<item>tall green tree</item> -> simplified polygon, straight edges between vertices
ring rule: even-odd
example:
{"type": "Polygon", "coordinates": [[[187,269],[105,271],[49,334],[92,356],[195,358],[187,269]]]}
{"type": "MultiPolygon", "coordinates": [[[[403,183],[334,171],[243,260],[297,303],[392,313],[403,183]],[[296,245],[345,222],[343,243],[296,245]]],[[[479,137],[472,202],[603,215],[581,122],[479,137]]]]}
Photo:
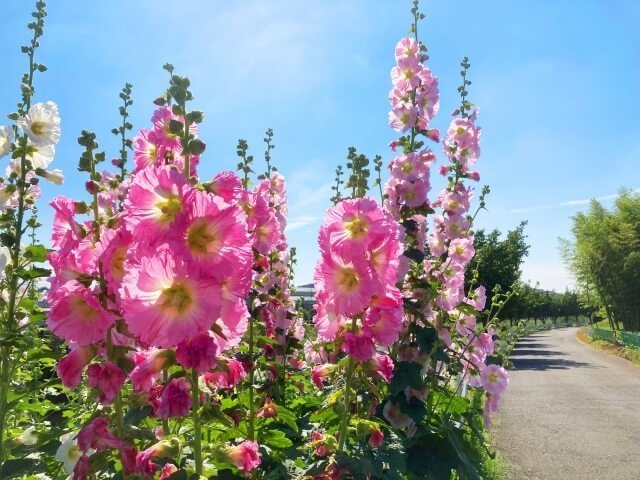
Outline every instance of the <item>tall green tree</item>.
{"type": "MultiPolygon", "coordinates": [[[[517,228],[508,231],[504,238],[499,230],[495,229],[489,233],[479,229],[475,234],[474,245],[476,253],[470,268],[473,272],[472,276],[477,279],[477,283],[485,287],[487,294],[487,308],[496,307],[492,302],[493,294],[498,292],[507,293],[519,282],[521,275],[521,266],[524,259],[528,254],[529,248],[524,231],[527,221],[522,221],[517,228]]],[[[514,315],[517,308],[511,298],[504,306],[500,316],[504,318],[509,318],[514,315]]]]}
{"type": "Polygon", "coordinates": [[[561,249],[565,262],[574,274],[583,291],[589,291],[589,303],[597,302],[606,313],[612,328],[622,328],[629,331],[640,331],[640,194],[623,190],[617,198],[613,208],[609,210],[596,200],[592,200],[588,212],[580,212],[572,218],[572,240],[561,240],[561,249]]]}

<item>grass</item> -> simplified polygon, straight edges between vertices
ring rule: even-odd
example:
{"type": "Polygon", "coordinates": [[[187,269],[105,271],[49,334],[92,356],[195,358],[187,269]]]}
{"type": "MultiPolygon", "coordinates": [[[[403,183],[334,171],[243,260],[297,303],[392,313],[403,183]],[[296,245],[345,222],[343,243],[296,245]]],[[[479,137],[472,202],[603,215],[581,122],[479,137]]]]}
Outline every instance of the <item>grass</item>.
{"type": "Polygon", "coordinates": [[[581,341],[597,349],[613,355],[615,355],[630,361],[637,366],[640,366],[640,348],[625,346],[601,340],[595,340],[588,336],[584,328],[580,328],[577,333],[577,338],[581,341]]]}

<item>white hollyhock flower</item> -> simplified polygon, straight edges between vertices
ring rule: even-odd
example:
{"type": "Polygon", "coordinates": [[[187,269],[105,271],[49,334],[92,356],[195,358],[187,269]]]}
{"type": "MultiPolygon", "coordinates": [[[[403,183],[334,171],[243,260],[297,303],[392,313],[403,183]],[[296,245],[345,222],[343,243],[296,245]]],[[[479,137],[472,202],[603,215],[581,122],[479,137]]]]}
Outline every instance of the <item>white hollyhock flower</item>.
{"type": "Polygon", "coordinates": [[[58,169],[55,169],[51,171],[47,171],[43,169],[37,169],[35,172],[37,175],[42,177],[57,185],[61,185],[64,180],[64,176],[62,170],[58,169]]]}
{"type": "Polygon", "coordinates": [[[18,120],[18,124],[27,135],[30,141],[37,146],[52,145],[58,142],[60,135],[60,118],[57,105],[51,101],[46,103],[37,103],[30,108],[26,116],[18,120]]]}
{"type": "Polygon", "coordinates": [[[37,149],[34,152],[27,156],[27,157],[31,162],[33,169],[40,168],[45,169],[52,161],[55,154],[55,147],[52,143],[47,145],[39,146],[32,145],[37,149]]]}
{"type": "Polygon", "coordinates": [[[0,126],[0,158],[8,154],[11,150],[11,144],[13,140],[13,131],[10,127],[4,126],[0,126]]]}
{"type": "Polygon", "coordinates": [[[75,465],[81,457],[82,453],[77,444],[75,432],[70,432],[60,437],[61,444],[57,451],[55,456],[56,460],[64,463],[64,467],[67,472],[68,473],[72,474],[75,465]]]}
{"type": "MultiPolygon", "coordinates": [[[[35,426],[31,426],[24,430],[21,435],[16,438],[17,442],[23,445],[29,446],[37,444],[37,436],[33,433],[35,429],[35,426]]],[[[2,269],[4,273],[4,266],[2,269]]],[[[6,267],[6,261],[4,265],[6,267]]],[[[5,248],[7,247],[2,247],[5,248]]]]}

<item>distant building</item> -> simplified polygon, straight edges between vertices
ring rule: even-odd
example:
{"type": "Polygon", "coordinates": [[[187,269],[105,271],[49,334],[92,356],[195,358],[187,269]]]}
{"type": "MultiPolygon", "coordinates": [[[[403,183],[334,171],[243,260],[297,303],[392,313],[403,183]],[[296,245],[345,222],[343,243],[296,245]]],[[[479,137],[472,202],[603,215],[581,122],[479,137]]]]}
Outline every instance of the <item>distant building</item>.
{"type": "Polygon", "coordinates": [[[314,297],[315,293],[314,284],[306,284],[299,286],[295,287],[295,290],[292,294],[293,299],[298,307],[300,304],[306,313],[305,315],[305,319],[309,319],[313,316],[315,303],[314,297]]]}

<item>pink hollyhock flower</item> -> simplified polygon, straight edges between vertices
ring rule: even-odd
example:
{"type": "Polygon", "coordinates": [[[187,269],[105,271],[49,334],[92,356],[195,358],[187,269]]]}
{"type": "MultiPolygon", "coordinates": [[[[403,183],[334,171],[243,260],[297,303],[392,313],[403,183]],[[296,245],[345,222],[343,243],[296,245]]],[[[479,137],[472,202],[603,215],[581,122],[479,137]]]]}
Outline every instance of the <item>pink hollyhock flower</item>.
{"type": "Polygon", "coordinates": [[[476,345],[480,348],[484,350],[486,354],[491,355],[494,351],[494,342],[493,337],[495,334],[495,330],[489,328],[489,330],[478,335],[476,339],[476,345]]]}
{"type": "Polygon", "coordinates": [[[89,460],[89,456],[85,455],[82,455],[74,466],[73,469],[73,477],[72,475],[73,480],[86,480],[90,478],[91,471],[90,466],[89,460]]]}
{"type": "Polygon", "coordinates": [[[259,452],[259,446],[257,442],[251,441],[245,441],[238,445],[227,448],[227,454],[229,458],[236,466],[240,470],[244,472],[249,472],[260,465],[261,460],[259,452]]]}
{"type": "Polygon", "coordinates": [[[311,378],[316,387],[320,389],[324,389],[324,382],[335,369],[337,367],[333,364],[324,364],[322,365],[318,365],[313,367],[311,373],[311,378]]]}
{"type": "Polygon", "coordinates": [[[156,412],[157,416],[164,419],[171,417],[185,417],[188,413],[192,402],[190,392],[190,385],[184,377],[180,377],[172,380],[166,385],[162,392],[156,412]]]}
{"type": "Polygon", "coordinates": [[[379,429],[375,428],[371,430],[370,436],[368,441],[369,445],[373,448],[378,448],[383,444],[384,440],[384,436],[383,432],[379,429]]]}
{"type": "Polygon", "coordinates": [[[108,329],[115,322],[115,316],[102,308],[96,296],[83,285],[75,280],[71,280],[58,287],[56,291],[52,293],[51,306],[47,320],[47,326],[52,332],[68,341],[84,346],[103,340],[108,329]]]}
{"type": "Polygon", "coordinates": [[[376,372],[382,379],[388,383],[392,380],[393,376],[394,364],[392,359],[387,355],[379,354],[375,354],[371,360],[373,368],[376,372]]]}
{"type": "Polygon", "coordinates": [[[363,311],[370,302],[371,296],[383,293],[383,285],[373,275],[368,265],[361,259],[346,260],[335,255],[323,255],[316,267],[314,278],[317,290],[316,297],[319,302],[326,295],[325,309],[336,314],[351,316],[363,311]]]}
{"type": "Polygon", "coordinates": [[[87,346],[85,347],[76,345],[72,347],[70,353],[59,361],[57,367],[57,372],[63,385],[68,388],[73,389],[80,383],[83,369],[93,358],[96,354],[96,349],[92,346],[87,346]]]}
{"type": "Polygon", "coordinates": [[[509,376],[505,369],[501,366],[493,364],[490,364],[481,369],[480,376],[483,388],[489,393],[493,395],[500,395],[506,388],[509,383],[509,376]]]}
{"type": "Polygon", "coordinates": [[[440,308],[445,311],[449,311],[453,309],[460,304],[463,298],[463,294],[461,286],[454,283],[452,284],[443,286],[435,300],[436,305],[440,308]]]}
{"type": "Polygon", "coordinates": [[[417,207],[427,203],[427,195],[430,189],[428,178],[420,178],[412,182],[401,182],[396,185],[396,191],[401,203],[405,204],[409,207],[417,207]]]}
{"type": "Polygon", "coordinates": [[[251,262],[252,258],[251,246],[247,234],[246,218],[240,207],[227,205],[218,197],[196,190],[191,190],[185,194],[184,200],[187,207],[186,226],[184,239],[186,250],[193,259],[207,268],[217,278],[228,276],[239,270],[238,263],[245,264],[251,262]]]}
{"type": "Polygon", "coordinates": [[[476,324],[476,316],[470,315],[460,313],[460,314],[456,322],[456,329],[460,335],[465,336],[471,335],[475,332],[476,324]]]}
{"type": "Polygon", "coordinates": [[[468,211],[470,207],[470,201],[472,194],[472,190],[467,190],[462,187],[455,190],[454,192],[446,189],[441,192],[436,203],[442,207],[448,214],[462,214],[468,211]]]}
{"type": "Polygon", "coordinates": [[[409,58],[413,58],[418,59],[420,52],[420,45],[414,38],[406,37],[399,40],[395,48],[395,57],[396,61],[403,59],[409,58]]]}
{"type": "Polygon", "coordinates": [[[427,235],[427,240],[430,252],[432,256],[438,257],[442,256],[447,250],[446,248],[445,241],[440,231],[436,231],[431,233],[427,235]]]}
{"type": "Polygon", "coordinates": [[[136,470],[136,457],[138,453],[136,446],[124,445],[120,450],[120,458],[122,466],[123,473],[126,475],[132,475],[136,470]]]}
{"type": "Polygon", "coordinates": [[[355,254],[362,255],[372,243],[378,243],[386,236],[393,233],[397,228],[391,218],[384,213],[375,200],[368,198],[358,198],[350,200],[343,200],[327,211],[325,217],[319,240],[323,251],[328,251],[326,247],[345,257],[350,257],[355,254]]]}
{"type": "Polygon", "coordinates": [[[455,118],[452,121],[447,132],[444,142],[446,153],[452,153],[460,163],[467,164],[472,164],[477,160],[480,155],[480,148],[479,144],[481,132],[481,129],[475,125],[471,119],[463,118],[455,118]]]}
{"type": "Polygon", "coordinates": [[[491,424],[490,415],[496,412],[499,407],[501,397],[498,395],[487,395],[487,398],[485,402],[483,415],[484,423],[487,428],[491,428],[491,424]]]}
{"type": "Polygon", "coordinates": [[[247,373],[241,362],[233,358],[231,359],[227,359],[226,362],[219,362],[217,370],[212,372],[206,372],[203,376],[205,382],[209,385],[217,388],[230,389],[235,387],[244,377],[245,379],[247,373]]]}
{"type": "Polygon", "coordinates": [[[331,341],[335,339],[336,335],[342,326],[343,326],[347,323],[348,317],[336,314],[331,311],[326,311],[324,300],[319,299],[323,297],[316,296],[317,314],[312,318],[318,334],[318,338],[325,341],[331,341]]]}
{"type": "Polygon", "coordinates": [[[136,165],[133,174],[145,168],[158,162],[159,158],[159,153],[157,145],[158,141],[158,136],[157,132],[152,131],[145,129],[141,129],[138,135],[134,136],[132,140],[134,152],[133,158],[136,165]]]}
{"type": "Polygon", "coordinates": [[[394,88],[402,90],[410,90],[415,88],[421,83],[420,74],[421,70],[426,67],[419,63],[418,59],[414,57],[407,57],[398,61],[395,67],[392,68],[390,73],[392,82],[394,88]]]}
{"type": "Polygon", "coordinates": [[[77,438],[78,447],[81,451],[86,452],[90,449],[94,449],[100,451],[110,449],[119,449],[125,446],[125,442],[121,439],[112,434],[108,427],[109,423],[108,419],[104,417],[96,417],[78,433],[77,438]]]}
{"type": "Polygon", "coordinates": [[[389,308],[385,308],[375,307],[369,308],[365,314],[363,322],[363,333],[374,338],[377,344],[384,346],[389,346],[396,341],[403,326],[403,317],[404,311],[400,302],[389,308]]]}
{"type": "Polygon", "coordinates": [[[222,198],[226,203],[236,203],[240,198],[242,190],[242,184],[240,179],[232,172],[219,172],[206,187],[208,191],[222,198]]]}
{"type": "Polygon", "coordinates": [[[52,246],[56,249],[63,248],[71,240],[79,241],[86,235],[79,223],[75,221],[76,207],[75,202],[71,199],[61,196],[56,196],[49,204],[55,210],[52,228],[52,246]]]}
{"type": "Polygon", "coordinates": [[[210,328],[218,315],[220,308],[216,285],[209,279],[199,276],[192,266],[176,256],[174,252],[165,248],[141,257],[139,264],[130,266],[124,277],[119,291],[125,320],[131,332],[145,345],[164,347],[172,347],[184,340],[210,328]]]}
{"type": "Polygon", "coordinates": [[[178,469],[174,464],[168,463],[164,465],[162,469],[161,474],[158,480],[168,480],[170,476],[174,473],[178,471],[178,469]]]}
{"type": "Polygon", "coordinates": [[[346,352],[350,357],[360,362],[364,362],[372,358],[375,354],[375,345],[372,338],[363,334],[358,334],[351,332],[344,332],[343,339],[342,350],[346,352]]]}
{"type": "Polygon", "coordinates": [[[91,388],[95,389],[99,391],[98,401],[104,405],[111,404],[116,397],[121,388],[124,383],[126,376],[123,371],[110,361],[103,364],[91,364],[87,370],[87,385],[91,388]]]}
{"type": "Polygon", "coordinates": [[[109,294],[116,294],[120,286],[125,273],[125,262],[128,251],[133,242],[133,236],[123,228],[116,230],[107,229],[102,233],[100,241],[102,245],[102,251],[98,260],[101,264],[104,277],[107,282],[107,286],[109,294]]]}
{"type": "Polygon", "coordinates": [[[176,349],[176,361],[185,368],[193,368],[201,374],[216,366],[217,345],[208,333],[203,332],[190,339],[185,340],[179,343],[176,349]]]}
{"type": "Polygon", "coordinates": [[[474,290],[469,296],[469,298],[465,301],[479,312],[483,310],[485,306],[486,302],[486,291],[484,286],[480,286],[474,290]]]}
{"type": "Polygon", "coordinates": [[[315,430],[311,433],[310,438],[311,443],[315,448],[314,454],[318,458],[323,458],[333,453],[333,450],[327,441],[327,435],[321,432],[315,430]]]}
{"type": "Polygon", "coordinates": [[[187,181],[184,175],[170,166],[151,166],[142,170],[133,176],[128,195],[123,204],[125,214],[123,218],[136,239],[140,242],[146,244],[151,244],[156,241],[166,241],[167,236],[175,231],[175,225],[184,209],[184,193],[193,188],[187,181]]]}
{"type": "Polygon", "coordinates": [[[468,237],[466,238],[457,238],[452,240],[449,245],[448,254],[451,261],[463,265],[467,265],[473,257],[475,253],[475,250],[473,246],[473,241],[468,237]]]}
{"type": "Polygon", "coordinates": [[[134,369],[130,372],[130,378],[134,388],[134,392],[138,393],[143,391],[148,392],[154,383],[160,378],[163,368],[170,366],[169,360],[171,353],[169,350],[152,349],[147,351],[138,351],[133,354],[133,358],[135,365],[134,369]]]}
{"type": "Polygon", "coordinates": [[[403,132],[415,127],[418,112],[417,108],[412,106],[406,106],[404,107],[395,108],[389,112],[389,123],[390,127],[397,131],[403,132]]]}

